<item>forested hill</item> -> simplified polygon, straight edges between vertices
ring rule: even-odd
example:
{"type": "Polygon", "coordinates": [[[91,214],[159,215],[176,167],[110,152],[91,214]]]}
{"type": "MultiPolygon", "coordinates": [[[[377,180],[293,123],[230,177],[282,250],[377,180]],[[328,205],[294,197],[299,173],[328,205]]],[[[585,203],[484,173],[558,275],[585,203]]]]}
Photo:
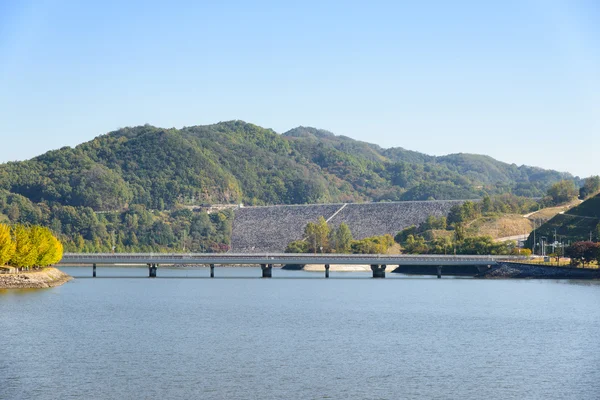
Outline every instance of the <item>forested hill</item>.
{"type": "Polygon", "coordinates": [[[529,167],[520,167],[499,162],[488,157],[462,154],[443,157],[434,157],[400,148],[388,149],[316,129],[299,127],[282,135],[238,120],[206,126],[166,129],[147,126],[120,129],[75,147],[52,151],[30,160],[0,164],[0,222],[46,225],[59,235],[67,251],[138,251],[223,251],[229,249],[233,212],[227,210],[209,215],[205,212],[193,212],[184,206],[214,203],[257,205],[384,201],[391,200],[466,199],[506,192],[529,196],[542,196],[549,184],[571,175],[529,167]]]}
{"type": "Polygon", "coordinates": [[[376,145],[358,141],[318,129],[299,127],[280,135],[270,130],[240,121],[233,121],[204,126],[197,126],[180,129],[164,129],[148,126],[120,129],[73,148],[52,151],[28,161],[0,164],[0,189],[23,196],[34,202],[89,207],[96,211],[119,210],[130,204],[141,204],[150,209],[169,209],[178,204],[225,203],[243,203],[251,205],[401,200],[452,199],[476,198],[486,194],[511,192],[518,195],[542,196],[549,185],[561,179],[573,178],[568,174],[531,167],[506,164],[486,156],[463,154],[435,157],[399,148],[383,149],[376,145]]]}

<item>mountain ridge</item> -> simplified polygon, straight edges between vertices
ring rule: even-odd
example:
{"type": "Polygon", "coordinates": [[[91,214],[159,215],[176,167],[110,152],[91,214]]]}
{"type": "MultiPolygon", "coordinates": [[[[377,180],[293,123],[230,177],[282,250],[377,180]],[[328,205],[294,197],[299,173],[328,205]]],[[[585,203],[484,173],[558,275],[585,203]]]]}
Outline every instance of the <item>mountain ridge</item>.
{"type": "Polygon", "coordinates": [[[272,130],[237,120],[208,125],[166,129],[148,125],[124,128],[110,132],[78,145],[50,151],[29,160],[0,164],[0,189],[25,196],[34,202],[57,202],[64,205],[88,206],[98,211],[120,209],[130,204],[143,204],[149,208],[164,209],[178,204],[211,203],[245,203],[254,205],[381,201],[476,198],[488,194],[509,192],[530,197],[542,195],[549,185],[561,179],[579,179],[567,173],[505,163],[484,155],[459,153],[442,156],[432,156],[398,147],[386,149],[374,144],[356,140],[321,129],[301,126],[280,134],[272,130]]]}

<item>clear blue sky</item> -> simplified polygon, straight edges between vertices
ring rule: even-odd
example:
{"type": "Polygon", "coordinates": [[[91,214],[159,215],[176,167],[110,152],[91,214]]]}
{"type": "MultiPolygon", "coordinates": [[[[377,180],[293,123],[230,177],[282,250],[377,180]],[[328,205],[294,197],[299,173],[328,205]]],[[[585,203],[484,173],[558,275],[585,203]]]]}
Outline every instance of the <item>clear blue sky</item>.
{"type": "Polygon", "coordinates": [[[487,154],[504,161],[569,171],[582,177],[600,173],[600,0],[406,1],[247,1],[54,1],[0,0],[0,162],[28,158],[65,145],[72,146],[117,128],[148,123],[163,127],[179,127],[240,119],[282,132],[299,125],[318,127],[386,147],[399,146],[435,155],[462,152],[487,154]]]}

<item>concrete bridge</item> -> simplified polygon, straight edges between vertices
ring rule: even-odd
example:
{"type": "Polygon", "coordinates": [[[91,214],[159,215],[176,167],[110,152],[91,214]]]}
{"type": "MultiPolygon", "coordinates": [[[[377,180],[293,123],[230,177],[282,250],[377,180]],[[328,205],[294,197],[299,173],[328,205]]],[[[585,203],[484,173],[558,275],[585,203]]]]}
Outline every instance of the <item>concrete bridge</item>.
{"type": "Polygon", "coordinates": [[[518,261],[526,258],[518,256],[479,256],[415,255],[361,254],[260,254],[200,253],[192,254],[134,253],[102,254],[80,253],[65,253],[59,265],[71,264],[80,265],[92,265],[92,276],[96,277],[96,265],[147,265],[149,270],[149,277],[156,277],[159,265],[210,265],[210,278],[214,277],[215,265],[261,265],[262,278],[271,278],[273,265],[295,264],[299,265],[312,264],[323,264],[325,268],[325,277],[328,278],[330,265],[350,264],[357,265],[370,265],[373,273],[373,278],[384,278],[387,265],[396,266],[404,265],[417,266],[437,266],[437,276],[441,279],[443,266],[476,266],[486,269],[503,261],[518,261]]]}

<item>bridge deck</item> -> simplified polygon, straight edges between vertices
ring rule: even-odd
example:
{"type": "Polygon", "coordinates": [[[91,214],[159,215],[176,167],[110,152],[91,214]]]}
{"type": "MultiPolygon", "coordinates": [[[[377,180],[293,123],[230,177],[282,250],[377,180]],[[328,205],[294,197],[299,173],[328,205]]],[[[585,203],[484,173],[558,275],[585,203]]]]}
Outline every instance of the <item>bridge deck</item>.
{"type": "Polygon", "coordinates": [[[121,253],[117,254],[82,254],[66,253],[58,265],[71,264],[102,264],[106,265],[117,264],[145,264],[206,265],[210,264],[225,265],[293,264],[318,264],[339,265],[343,264],[364,265],[421,265],[425,266],[466,265],[495,265],[500,261],[515,261],[524,259],[524,257],[516,256],[458,256],[436,255],[389,255],[345,254],[227,254],[164,254],[160,253],[136,254],[121,253]]]}

